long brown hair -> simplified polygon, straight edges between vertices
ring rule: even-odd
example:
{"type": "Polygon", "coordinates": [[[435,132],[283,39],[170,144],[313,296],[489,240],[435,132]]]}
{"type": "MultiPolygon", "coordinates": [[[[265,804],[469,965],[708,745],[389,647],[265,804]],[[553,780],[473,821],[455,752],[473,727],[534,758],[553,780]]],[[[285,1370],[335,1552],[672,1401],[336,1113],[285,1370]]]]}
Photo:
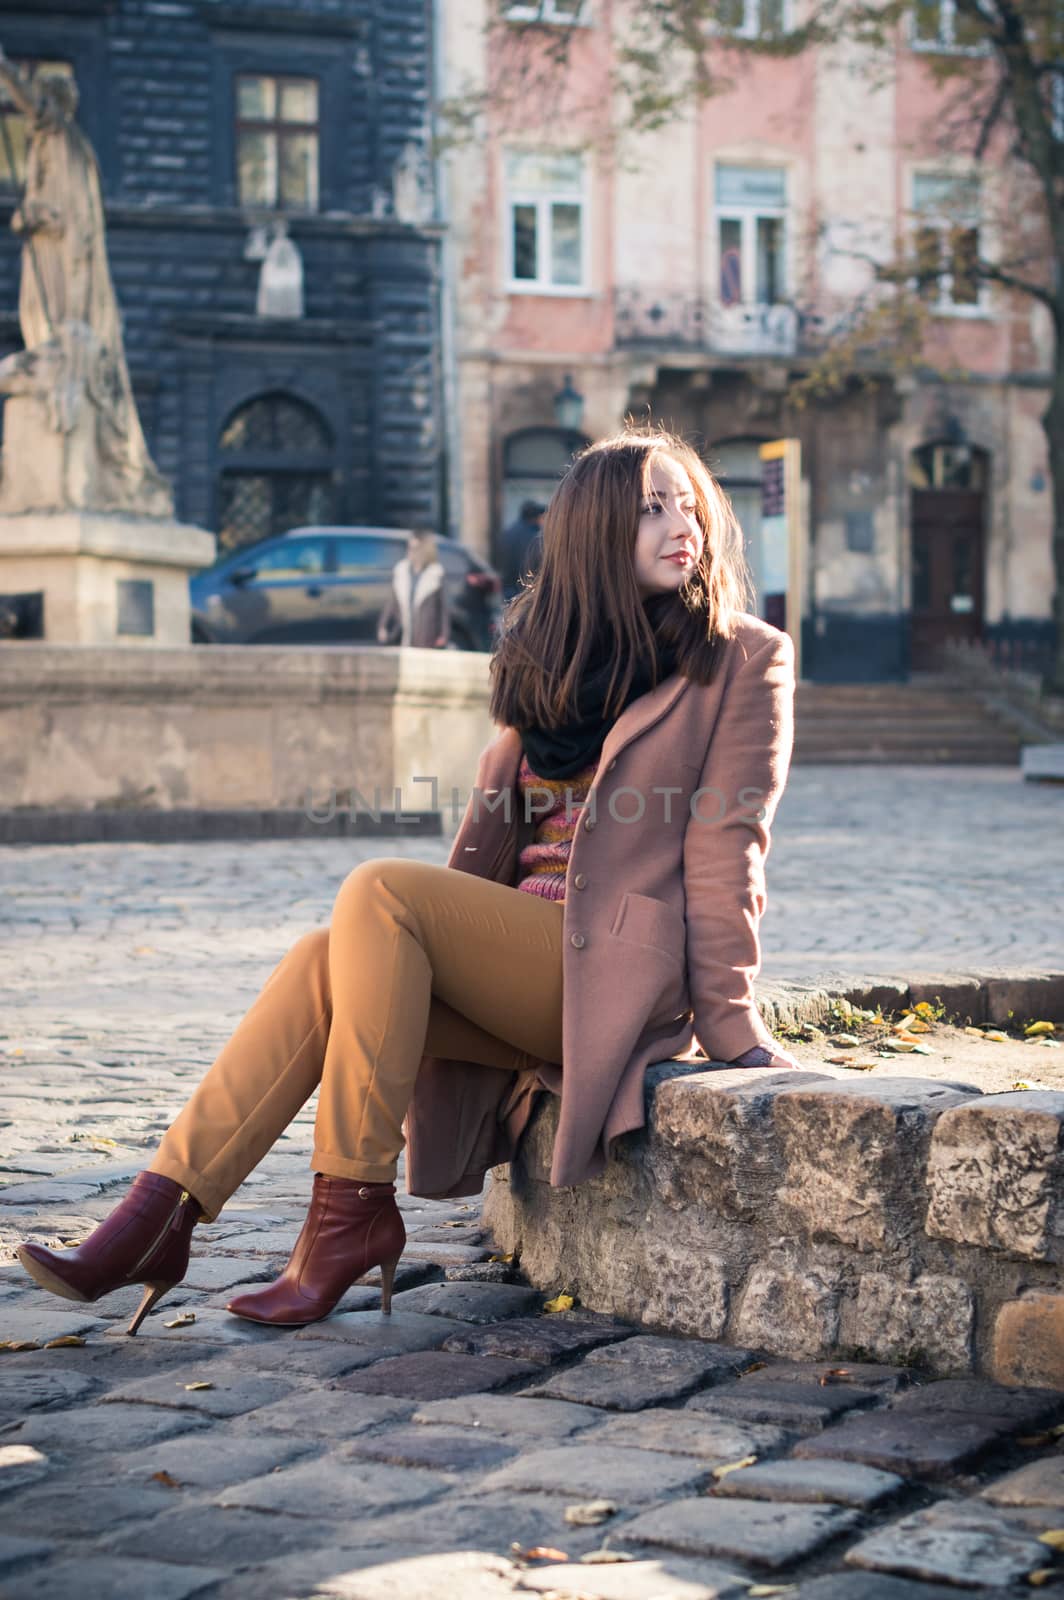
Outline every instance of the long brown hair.
{"type": "Polygon", "coordinates": [[[629,428],[586,447],[575,459],[551,499],[543,523],[543,554],[540,568],[510,603],[492,663],[491,715],[496,722],[517,727],[558,727],[575,713],[577,691],[590,657],[605,647],[615,658],[604,710],[614,718],[623,707],[639,659],[654,658],[656,644],[676,650],[678,670],[695,683],[709,684],[737,615],[749,605],[752,595],[740,530],[729,501],[696,452],[679,437],[658,428],[629,428]],[[652,459],[665,455],[677,462],[689,475],[704,542],[700,560],[679,592],[642,599],[636,583],[633,554],[652,459]]]}

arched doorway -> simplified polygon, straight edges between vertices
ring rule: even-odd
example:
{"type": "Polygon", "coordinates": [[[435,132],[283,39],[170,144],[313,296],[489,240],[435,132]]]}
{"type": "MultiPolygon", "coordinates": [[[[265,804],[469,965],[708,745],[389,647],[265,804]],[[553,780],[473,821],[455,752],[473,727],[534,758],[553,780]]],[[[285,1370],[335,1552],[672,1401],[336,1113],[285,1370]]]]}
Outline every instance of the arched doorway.
{"type": "Polygon", "coordinates": [[[762,509],[762,465],[759,453],[761,439],[740,438],[716,443],[708,453],[709,464],[730,500],[743,533],[743,546],[755,588],[755,613],[765,617],[763,601],[761,525],[762,509]]]}
{"type": "Polygon", "coordinates": [[[221,465],[218,487],[217,533],[219,553],[288,531],[301,525],[328,523],[335,515],[335,453],[332,435],[322,416],[308,403],[283,393],[270,393],[254,398],[237,409],[227,421],[218,440],[221,465]]]}
{"type": "Polygon", "coordinates": [[[555,427],[536,427],[517,431],[506,438],[503,449],[502,527],[506,527],[517,517],[524,502],[530,500],[546,505],[574,455],[588,443],[581,433],[555,427]]]}
{"type": "Polygon", "coordinates": [[[985,514],[989,459],[986,452],[965,443],[949,439],[928,443],[911,452],[909,478],[911,493],[911,667],[926,671],[939,666],[942,648],[950,640],[977,640],[983,635],[985,514]]]}

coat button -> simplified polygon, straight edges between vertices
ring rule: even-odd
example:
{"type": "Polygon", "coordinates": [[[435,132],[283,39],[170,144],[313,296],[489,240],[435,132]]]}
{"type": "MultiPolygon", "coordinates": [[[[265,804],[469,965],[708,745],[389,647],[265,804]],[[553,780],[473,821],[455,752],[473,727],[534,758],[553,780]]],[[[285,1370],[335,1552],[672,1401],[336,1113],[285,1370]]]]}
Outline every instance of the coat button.
{"type": "Polygon", "coordinates": [[[584,827],[585,831],[591,831],[595,825],[594,819],[590,816],[584,818],[584,827]]]}
{"type": "Polygon", "coordinates": [[[584,948],[586,941],[584,935],[575,932],[571,937],[570,941],[572,946],[577,949],[584,948]]]}
{"type": "Polygon", "coordinates": [[[585,888],[587,883],[586,875],[582,873],[577,873],[573,880],[574,886],[577,890],[581,890],[585,888]]]}
{"type": "Polygon", "coordinates": [[[613,771],[616,767],[617,763],[616,759],[612,759],[608,766],[606,770],[609,771],[613,771]]]}

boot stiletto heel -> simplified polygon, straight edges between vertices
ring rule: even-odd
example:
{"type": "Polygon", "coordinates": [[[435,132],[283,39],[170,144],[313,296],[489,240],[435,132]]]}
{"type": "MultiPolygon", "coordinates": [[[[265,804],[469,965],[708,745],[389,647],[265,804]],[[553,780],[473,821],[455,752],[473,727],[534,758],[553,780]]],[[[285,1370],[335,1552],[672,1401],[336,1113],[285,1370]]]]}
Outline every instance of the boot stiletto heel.
{"type": "Polygon", "coordinates": [[[391,1315],[391,1302],[395,1272],[400,1258],[397,1254],[394,1258],[382,1263],[380,1267],[381,1277],[381,1308],[382,1314],[391,1315]]]}

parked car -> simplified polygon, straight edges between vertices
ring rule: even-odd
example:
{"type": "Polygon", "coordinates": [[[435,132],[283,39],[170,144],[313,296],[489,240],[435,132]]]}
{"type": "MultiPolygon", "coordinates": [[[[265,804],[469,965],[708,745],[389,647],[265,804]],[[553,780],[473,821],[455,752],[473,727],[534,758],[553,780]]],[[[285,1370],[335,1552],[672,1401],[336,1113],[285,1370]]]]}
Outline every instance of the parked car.
{"type": "MultiPolygon", "coordinates": [[[[272,644],[375,642],[377,622],[391,594],[393,566],[406,552],[407,530],[366,527],[303,527],[234,551],[190,579],[193,642],[272,644]]],[[[484,651],[493,648],[502,616],[500,577],[486,562],[458,542],[442,536],[438,538],[439,559],[444,567],[451,614],[451,641],[457,648],[484,651]]]]}

